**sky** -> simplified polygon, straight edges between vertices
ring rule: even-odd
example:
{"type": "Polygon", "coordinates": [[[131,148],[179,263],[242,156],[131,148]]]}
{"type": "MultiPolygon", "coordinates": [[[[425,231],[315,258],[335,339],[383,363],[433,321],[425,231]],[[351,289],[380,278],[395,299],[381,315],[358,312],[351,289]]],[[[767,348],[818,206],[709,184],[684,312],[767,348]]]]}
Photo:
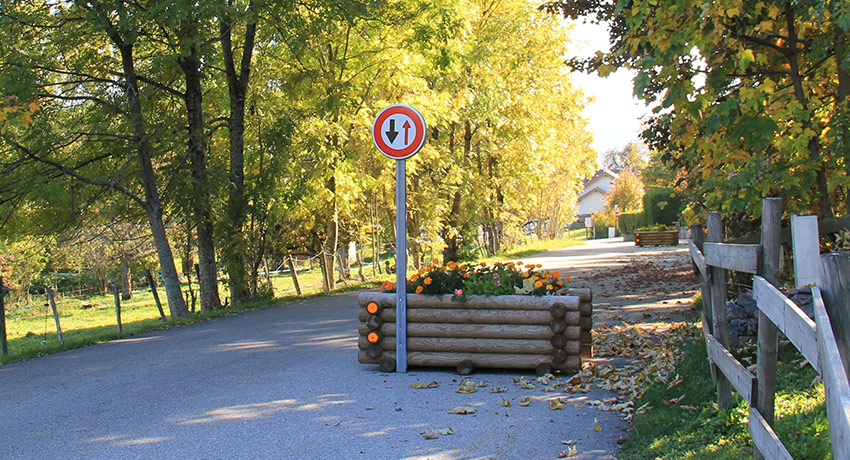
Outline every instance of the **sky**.
{"type": "MultiPolygon", "coordinates": [[[[604,78],[575,71],[571,76],[572,80],[584,93],[588,97],[592,99],[583,112],[594,135],[593,147],[599,152],[600,158],[606,151],[614,149],[619,150],[630,142],[639,140],[638,136],[641,129],[641,117],[648,111],[645,105],[632,95],[632,79],[635,73],[627,69],[621,69],[604,78]]],[[[572,40],[570,48],[580,57],[592,56],[596,50],[608,51],[608,36],[605,26],[576,22],[571,36],[572,40]]]]}

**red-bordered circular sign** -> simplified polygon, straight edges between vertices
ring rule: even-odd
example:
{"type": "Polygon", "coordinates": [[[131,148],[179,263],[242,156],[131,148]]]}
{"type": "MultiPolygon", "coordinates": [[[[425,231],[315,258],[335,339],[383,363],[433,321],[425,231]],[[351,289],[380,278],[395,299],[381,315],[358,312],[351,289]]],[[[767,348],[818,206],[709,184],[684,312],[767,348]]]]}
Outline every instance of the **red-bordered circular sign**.
{"type": "Polygon", "coordinates": [[[386,156],[393,159],[402,160],[410,157],[419,151],[425,143],[427,130],[424,118],[417,110],[407,104],[392,104],[379,112],[373,123],[372,129],[373,139],[378,150],[386,156]]]}

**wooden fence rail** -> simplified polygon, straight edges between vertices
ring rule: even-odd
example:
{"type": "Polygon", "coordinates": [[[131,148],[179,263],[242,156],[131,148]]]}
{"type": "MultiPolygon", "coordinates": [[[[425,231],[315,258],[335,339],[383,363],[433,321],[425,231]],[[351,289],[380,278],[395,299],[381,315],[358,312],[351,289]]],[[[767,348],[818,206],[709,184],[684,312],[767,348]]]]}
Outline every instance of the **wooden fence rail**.
{"type": "Polygon", "coordinates": [[[844,305],[833,307],[838,311],[833,315],[821,292],[822,285],[829,284],[827,297],[842,303],[850,286],[850,259],[845,256],[839,268],[832,255],[825,255],[820,261],[817,218],[813,216],[792,216],[792,244],[794,256],[795,282],[797,287],[811,286],[816,320],[811,319],[775,286],[779,282],[780,245],[783,240],[783,231],[780,226],[781,201],[774,198],[764,199],[761,244],[731,244],[722,242],[722,223],[718,213],[708,213],[708,242],[702,243],[702,227],[693,227],[694,240],[689,241],[689,252],[702,287],[704,301],[703,328],[713,378],[717,381],[718,405],[727,408],[731,403],[730,386],[750,404],[749,431],[755,446],[754,459],[793,459],[774,431],[774,401],[775,397],[777,333],[782,332],[824,379],[833,454],[836,460],[850,460],[850,346],[850,321],[844,305]],[[730,353],[728,326],[726,319],[726,269],[754,274],[753,293],[759,313],[757,371],[754,375],[730,353]]]}

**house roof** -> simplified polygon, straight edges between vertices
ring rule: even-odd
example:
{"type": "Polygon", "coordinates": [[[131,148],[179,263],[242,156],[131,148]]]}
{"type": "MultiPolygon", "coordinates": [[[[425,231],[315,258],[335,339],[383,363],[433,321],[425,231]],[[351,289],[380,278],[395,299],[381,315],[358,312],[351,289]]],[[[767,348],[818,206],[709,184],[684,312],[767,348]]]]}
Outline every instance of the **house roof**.
{"type": "Polygon", "coordinates": [[[581,199],[595,191],[597,191],[607,196],[608,192],[598,186],[597,186],[590,189],[587,189],[582,192],[578,195],[578,199],[581,200],[581,199]]]}
{"type": "Polygon", "coordinates": [[[585,185],[600,177],[607,175],[613,179],[617,178],[619,174],[617,172],[604,168],[596,171],[592,177],[584,182],[585,185]]]}

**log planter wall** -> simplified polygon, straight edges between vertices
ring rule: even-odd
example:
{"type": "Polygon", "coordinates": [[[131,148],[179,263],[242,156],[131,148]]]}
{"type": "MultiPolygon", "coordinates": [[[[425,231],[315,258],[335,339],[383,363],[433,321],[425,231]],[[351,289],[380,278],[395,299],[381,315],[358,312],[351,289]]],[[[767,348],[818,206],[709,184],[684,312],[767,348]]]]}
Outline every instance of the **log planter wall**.
{"type": "Polygon", "coordinates": [[[671,245],[673,246],[678,245],[679,238],[679,234],[678,230],[672,230],[670,231],[642,231],[636,232],[634,241],[636,246],[648,246],[653,245],[657,246],[666,245],[671,245]]]}
{"type": "MultiPolygon", "coordinates": [[[[589,289],[568,290],[567,295],[543,296],[514,295],[496,296],[471,296],[463,303],[452,301],[450,295],[439,296],[407,294],[407,361],[409,365],[421,366],[456,367],[459,373],[468,374],[477,367],[486,368],[535,369],[539,375],[557,370],[565,371],[581,369],[581,357],[592,357],[591,331],[592,327],[592,296],[589,289]]],[[[396,328],[395,294],[367,292],[359,295],[359,363],[380,364],[382,371],[389,372],[395,370],[396,328]]]]}

